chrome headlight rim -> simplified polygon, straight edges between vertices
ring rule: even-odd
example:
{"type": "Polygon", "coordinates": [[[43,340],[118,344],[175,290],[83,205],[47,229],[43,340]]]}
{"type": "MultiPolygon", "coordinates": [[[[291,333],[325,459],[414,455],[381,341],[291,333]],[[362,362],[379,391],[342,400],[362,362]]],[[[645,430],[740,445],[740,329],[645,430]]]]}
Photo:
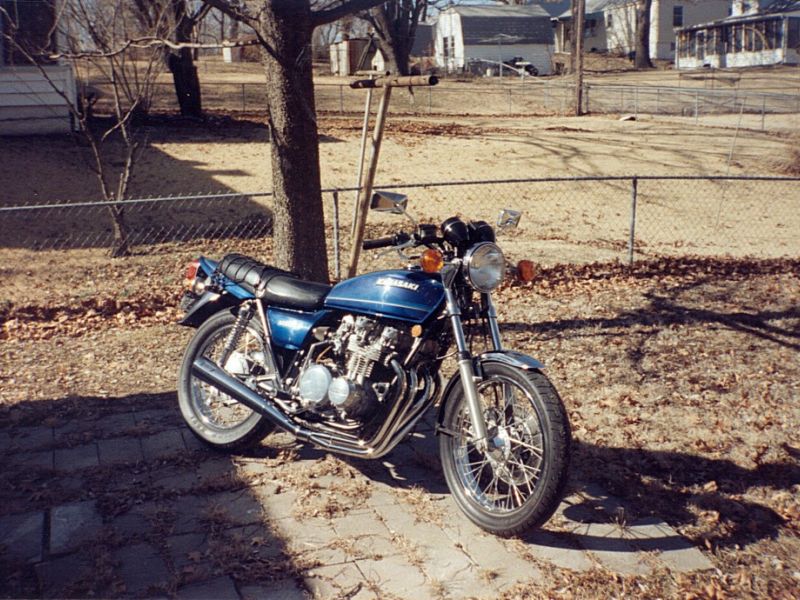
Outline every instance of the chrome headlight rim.
{"type": "Polygon", "coordinates": [[[496,289],[502,282],[505,276],[505,257],[503,252],[499,246],[492,242],[481,242],[468,249],[464,257],[463,264],[463,268],[464,276],[473,288],[482,293],[489,293],[496,289]],[[494,267],[492,266],[477,266],[475,263],[479,261],[488,254],[494,252],[500,255],[499,268],[489,282],[484,282],[485,277],[481,277],[477,269],[485,269],[494,267]]]}

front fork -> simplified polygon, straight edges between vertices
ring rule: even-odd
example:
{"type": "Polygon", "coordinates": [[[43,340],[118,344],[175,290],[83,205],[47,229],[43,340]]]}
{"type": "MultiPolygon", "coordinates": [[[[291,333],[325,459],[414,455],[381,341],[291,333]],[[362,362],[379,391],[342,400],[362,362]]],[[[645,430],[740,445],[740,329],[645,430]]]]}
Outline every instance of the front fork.
{"type": "MultiPolygon", "coordinates": [[[[480,450],[486,450],[488,446],[488,433],[477,386],[481,378],[475,372],[474,365],[464,332],[461,317],[461,311],[456,296],[451,287],[447,286],[444,290],[447,304],[447,312],[450,319],[457,349],[459,374],[469,410],[469,415],[474,434],[476,447],[480,450]]],[[[493,346],[495,351],[502,351],[502,340],[500,334],[496,311],[489,294],[482,294],[482,300],[487,310],[487,317],[493,346]]]]}

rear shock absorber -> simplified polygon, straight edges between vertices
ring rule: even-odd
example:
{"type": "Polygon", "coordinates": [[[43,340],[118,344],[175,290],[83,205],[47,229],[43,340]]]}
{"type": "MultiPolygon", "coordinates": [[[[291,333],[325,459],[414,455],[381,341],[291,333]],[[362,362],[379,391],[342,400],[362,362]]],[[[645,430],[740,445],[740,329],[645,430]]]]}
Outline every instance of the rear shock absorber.
{"type": "Polygon", "coordinates": [[[236,320],[225,341],[221,357],[220,358],[219,365],[224,368],[230,356],[239,343],[244,332],[248,324],[254,313],[253,301],[247,301],[240,306],[236,320]]]}

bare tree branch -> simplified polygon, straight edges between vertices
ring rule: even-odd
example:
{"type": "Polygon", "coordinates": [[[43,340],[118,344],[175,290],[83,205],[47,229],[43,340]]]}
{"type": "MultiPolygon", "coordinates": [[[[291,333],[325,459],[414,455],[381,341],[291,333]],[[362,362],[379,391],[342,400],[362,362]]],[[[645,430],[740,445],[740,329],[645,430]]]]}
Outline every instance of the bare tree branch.
{"type": "Polygon", "coordinates": [[[382,3],[385,0],[347,0],[334,7],[312,12],[312,23],[314,27],[330,23],[352,13],[370,9],[382,3]]]}
{"type": "Polygon", "coordinates": [[[257,40],[224,41],[220,43],[208,44],[188,42],[182,43],[173,42],[167,39],[152,37],[142,37],[128,40],[118,48],[100,52],[62,53],[55,53],[43,55],[48,59],[55,60],[60,59],[107,58],[123,55],[128,49],[137,48],[141,49],[162,46],[174,49],[214,49],[253,46],[261,43],[257,40]]]}
{"type": "Polygon", "coordinates": [[[241,6],[236,6],[225,0],[203,0],[204,3],[214,8],[236,20],[244,23],[255,29],[257,28],[258,22],[258,18],[245,12],[241,6]]]}

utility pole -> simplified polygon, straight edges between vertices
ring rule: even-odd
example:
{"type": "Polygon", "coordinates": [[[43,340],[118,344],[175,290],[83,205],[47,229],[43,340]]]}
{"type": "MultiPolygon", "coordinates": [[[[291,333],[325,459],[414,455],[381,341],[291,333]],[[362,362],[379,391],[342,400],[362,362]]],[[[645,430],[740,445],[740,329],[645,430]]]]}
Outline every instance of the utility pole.
{"type": "Polygon", "coordinates": [[[575,78],[575,115],[580,117],[583,113],[583,72],[584,38],[585,4],[585,0],[573,0],[576,6],[574,13],[575,17],[573,21],[573,34],[575,37],[575,42],[573,46],[575,54],[574,58],[575,78]]]}

